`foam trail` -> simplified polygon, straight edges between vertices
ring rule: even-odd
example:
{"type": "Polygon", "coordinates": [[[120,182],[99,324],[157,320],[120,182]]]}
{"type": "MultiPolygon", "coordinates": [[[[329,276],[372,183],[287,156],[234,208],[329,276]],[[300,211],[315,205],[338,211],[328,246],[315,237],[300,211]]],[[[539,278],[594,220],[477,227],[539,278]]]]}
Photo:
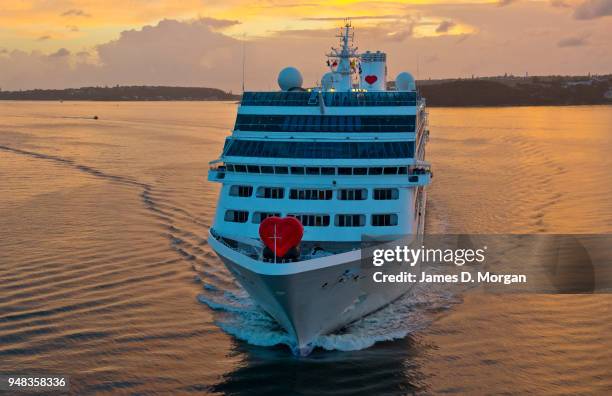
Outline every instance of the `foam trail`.
{"type": "MultiPolygon", "coordinates": [[[[314,346],[327,350],[350,351],[365,349],[379,342],[401,339],[428,326],[440,311],[447,309],[459,301],[455,296],[442,290],[421,290],[417,287],[399,299],[380,310],[353,323],[340,331],[319,337],[313,342],[314,346]]],[[[235,337],[256,346],[266,346],[285,345],[296,351],[297,343],[278,323],[254,303],[245,292],[237,293],[226,291],[212,295],[199,295],[198,300],[218,313],[216,323],[222,330],[235,337]]]]}

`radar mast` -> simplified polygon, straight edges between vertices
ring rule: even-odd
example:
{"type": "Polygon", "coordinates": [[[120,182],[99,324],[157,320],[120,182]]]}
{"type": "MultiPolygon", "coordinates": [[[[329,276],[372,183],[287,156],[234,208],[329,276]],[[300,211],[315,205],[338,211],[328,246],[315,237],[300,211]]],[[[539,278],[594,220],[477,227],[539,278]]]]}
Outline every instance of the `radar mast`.
{"type": "Polygon", "coordinates": [[[359,56],[357,52],[357,47],[353,47],[354,39],[354,30],[349,18],[345,18],[344,25],[337,36],[340,40],[340,48],[331,47],[331,52],[327,54],[328,62],[333,74],[333,85],[337,91],[350,91],[353,87],[353,75],[357,73],[357,59],[359,56]]]}

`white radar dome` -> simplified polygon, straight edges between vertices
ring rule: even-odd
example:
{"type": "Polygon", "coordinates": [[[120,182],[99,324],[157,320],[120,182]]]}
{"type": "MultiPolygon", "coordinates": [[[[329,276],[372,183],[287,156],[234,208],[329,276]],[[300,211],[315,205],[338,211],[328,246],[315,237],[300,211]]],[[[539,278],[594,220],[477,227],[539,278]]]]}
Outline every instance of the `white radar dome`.
{"type": "Polygon", "coordinates": [[[278,82],[279,86],[282,90],[287,91],[294,88],[301,88],[303,81],[302,75],[297,68],[293,67],[286,67],[279,72],[278,78],[278,82]]]}
{"type": "Polygon", "coordinates": [[[336,81],[335,77],[333,72],[326,72],[321,79],[321,85],[324,91],[325,90],[329,90],[334,87],[334,81],[336,81]]]}
{"type": "Polygon", "coordinates": [[[415,79],[410,73],[406,72],[402,72],[397,75],[395,83],[397,91],[413,91],[416,89],[415,84],[415,79]]]}

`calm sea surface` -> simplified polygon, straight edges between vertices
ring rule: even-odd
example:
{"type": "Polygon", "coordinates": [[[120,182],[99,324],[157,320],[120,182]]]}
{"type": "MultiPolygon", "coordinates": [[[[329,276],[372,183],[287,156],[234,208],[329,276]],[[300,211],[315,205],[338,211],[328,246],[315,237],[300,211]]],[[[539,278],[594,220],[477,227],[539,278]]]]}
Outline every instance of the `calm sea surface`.
{"type": "MultiPolygon", "coordinates": [[[[72,394],[196,394],[361,395],[428,393],[481,394],[485,393],[612,394],[612,295],[496,295],[468,292],[460,296],[425,291],[416,298],[404,299],[339,333],[319,339],[319,348],[308,358],[294,358],[285,345],[286,335],[240,291],[207,244],[206,233],[212,222],[219,186],[206,181],[207,162],[216,158],[235,118],[235,103],[175,102],[136,103],[48,102],[0,102],[0,373],[53,373],[70,375],[72,394]]],[[[429,194],[427,232],[436,233],[612,233],[612,107],[576,107],[430,109],[431,138],[427,153],[436,173],[429,194]]]]}

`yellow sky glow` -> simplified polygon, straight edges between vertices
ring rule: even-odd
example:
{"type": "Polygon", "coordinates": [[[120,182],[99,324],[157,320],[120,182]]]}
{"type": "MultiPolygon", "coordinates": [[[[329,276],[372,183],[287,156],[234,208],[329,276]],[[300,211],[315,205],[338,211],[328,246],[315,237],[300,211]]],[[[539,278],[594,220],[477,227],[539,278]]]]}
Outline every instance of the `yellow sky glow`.
{"type": "MultiPolygon", "coordinates": [[[[117,0],[96,1],[88,0],[60,0],[51,2],[44,0],[20,0],[4,2],[0,6],[0,48],[49,51],[62,47],[75,51],[118,38],[121,31],[140,28],[144,25],[155,24],[164,18],[179,19],[192,19],[202,17],[235,20],[242,22],[223,31],[230,36],[241,37],[245,34],[250,37],[270,36],[280,31],[293,30],[330,29],[338,26],[338,21],[331,18],[354,17],[360,26],[372,26],[382,21],[375,16],[383,17],[383,21],[389,21],[390,16],[401,18],[407,14],[411,6],[427,13],[427,6],[448,3],[448,0],[361,1],[349,0],[298,0],[292,1],[270,0],[249,1],[229,0],[183,0],[179,1],[117,0]],[[315,18],[327,18],[322,21],[315,18]]],[[[422,25],[415,28],[415,37],[437,36],[433,24],[441,21],[434,18],[431,26],[422,25]]],[[[458,24],[444,34],[461,34],[473,31],[474,27],[458,24]]],[[[471,4],[494,3],[499,0],[463,0],[457,3],[471,4]]]]}

